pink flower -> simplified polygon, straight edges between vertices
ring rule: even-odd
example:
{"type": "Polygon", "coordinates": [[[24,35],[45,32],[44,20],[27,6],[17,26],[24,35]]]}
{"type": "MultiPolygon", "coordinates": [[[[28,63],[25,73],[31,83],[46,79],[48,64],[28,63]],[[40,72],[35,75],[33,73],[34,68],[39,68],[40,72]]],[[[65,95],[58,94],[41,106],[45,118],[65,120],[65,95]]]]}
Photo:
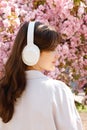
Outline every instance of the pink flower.
{"type": "Polygon", "coordinates": [[[4,19],[6,20],[3,20],[4,27],[7,28],[10,26],[10,23],[8,19],[4,19]]]}
{"type": "Polygon", "coordinates": [[[55,27],[57,31],[61,33],[61,34],[64,39],[64,43],[60,45],[59,43],[57,51],[58,49],[59,58],[56,65],[56,69],[53,73],[48,73],[48,75],[54,78],[60,79],[64,81],[68,84],[70,80],[75,80],[76,75],[79,75],[78,82],[81,77],[83,77],[87,76],[87,66],[86,68],[87,62],[87,14],[85,13],[85,9],[86,5],[81,2],[79,9],[77,12],[77,16],[75,16],[75,12],[71,14],[71,12],[74,6],[74,2],[71,0],[46,0],[46,3],[41,2],[43,3],[37,6],[39,7],[37,8],[34,7],[33,2],[38,2],[38,0],[12,0],[7,1],[5,0],[0,0],[0,48],[0,78],[4,73],[4,65],[6,62],[11,51],[17,31],[21,23],[25,21],[35,20],[38,21],[38,20],[44,23],[49,24],[55,27]],[[69,68],[68,75],[66,73],[67,68],[69,68]]]}

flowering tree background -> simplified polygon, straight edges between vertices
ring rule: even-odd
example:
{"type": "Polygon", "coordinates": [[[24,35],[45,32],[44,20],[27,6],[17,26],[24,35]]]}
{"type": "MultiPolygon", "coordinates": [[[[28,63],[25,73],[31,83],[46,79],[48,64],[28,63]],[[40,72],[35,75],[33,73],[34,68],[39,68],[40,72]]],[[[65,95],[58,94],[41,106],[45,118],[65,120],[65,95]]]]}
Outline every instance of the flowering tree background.
{"type": "Polygon", "coordinates": [[[45,73],[54,78],[59,79],[66,82],[69,86],[74,87],[78,87],[76,86],[82,87],[82,86],[86,81],[87,83],[87,0],[4,0],[0,0],[0,78],[2,78],[4,74],[4,66],[10,54],[14,41],[15,37],[21,23],[25,21],[35,20],[47,23],[48,24],[55,27],[57,31],[61,33],[62,39],[63,39],[61,43],[58,47],[59,58],[54,72],[47,72],[45,73]]]}

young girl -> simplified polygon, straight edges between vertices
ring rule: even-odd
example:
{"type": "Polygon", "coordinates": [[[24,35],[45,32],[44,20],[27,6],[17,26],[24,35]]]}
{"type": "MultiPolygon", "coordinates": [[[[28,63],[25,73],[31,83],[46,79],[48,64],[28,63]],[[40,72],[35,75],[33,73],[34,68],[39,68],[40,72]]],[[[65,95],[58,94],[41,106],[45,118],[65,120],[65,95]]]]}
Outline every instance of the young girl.
{"type": "Polygon", "coordinates": [[[82,125],[79,114],[78,113],[75,106],[73,96],[69,88],[66,84],[61,81],[57,80],[54,80],[46,76],[42,73],[45,70],[49,71],[53,71],[55,68],[55,64],[58,59],[58,53],[56,49],[58,44],[60,44],[60,37],[58,33],[52,28],[46,25],[39,22],[25,22],[21,27],[19,30],[15,40],[11,55],[10,56],[6,64],[5,69],[5,74],[4,78],[0,81],[0,130],[82,130],[82,125]]]}

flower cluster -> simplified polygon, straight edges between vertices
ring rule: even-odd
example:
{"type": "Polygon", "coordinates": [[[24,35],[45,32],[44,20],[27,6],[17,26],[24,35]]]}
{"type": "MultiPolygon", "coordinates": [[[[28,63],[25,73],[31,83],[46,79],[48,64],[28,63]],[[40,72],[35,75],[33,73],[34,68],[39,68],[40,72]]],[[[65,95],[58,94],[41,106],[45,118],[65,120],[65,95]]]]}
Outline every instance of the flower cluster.
{"type": "Polygon", "coordinates": [[[3,76],[4,72],[4,66],[8,58],[11,51],[11,49],[13,45],[15,37],[21,23],[25,21],[36,20],[50,24],[50,25],[55,27],[57,31],[61,33],[62,39],[61,44],[58,46],[59,58],[55,72],[48,73],[48,75],[52,76],[53,78],[60,79],[64,81],[68,84],[72,86],[70,81],[75,82],[79,82],[80,87],[87,79],[87,1],[79,0],[80,1],[72,0],[61,0],[63,1],[57,0],[9,0],[0,0],[0,78],[3,76]],[[84,77],[84,82],[80,82],[82,78],[83,79],[84,77]]]}

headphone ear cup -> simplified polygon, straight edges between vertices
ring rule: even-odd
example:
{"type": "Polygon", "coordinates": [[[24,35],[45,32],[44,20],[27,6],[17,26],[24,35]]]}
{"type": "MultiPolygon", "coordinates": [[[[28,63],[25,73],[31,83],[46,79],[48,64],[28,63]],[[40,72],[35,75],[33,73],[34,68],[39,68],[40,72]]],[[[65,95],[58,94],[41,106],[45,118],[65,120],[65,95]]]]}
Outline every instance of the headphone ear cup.
{"type": "Polygon", "coordinates": [[[35,65],[38,61],[40,56],[40,49],[38,47],[38,45],[37,47],[34,43],[32,46],[26,45],[28,46],[25,46],[22,52],[22,59],[25,64],[29,66],[35,65]]]}

